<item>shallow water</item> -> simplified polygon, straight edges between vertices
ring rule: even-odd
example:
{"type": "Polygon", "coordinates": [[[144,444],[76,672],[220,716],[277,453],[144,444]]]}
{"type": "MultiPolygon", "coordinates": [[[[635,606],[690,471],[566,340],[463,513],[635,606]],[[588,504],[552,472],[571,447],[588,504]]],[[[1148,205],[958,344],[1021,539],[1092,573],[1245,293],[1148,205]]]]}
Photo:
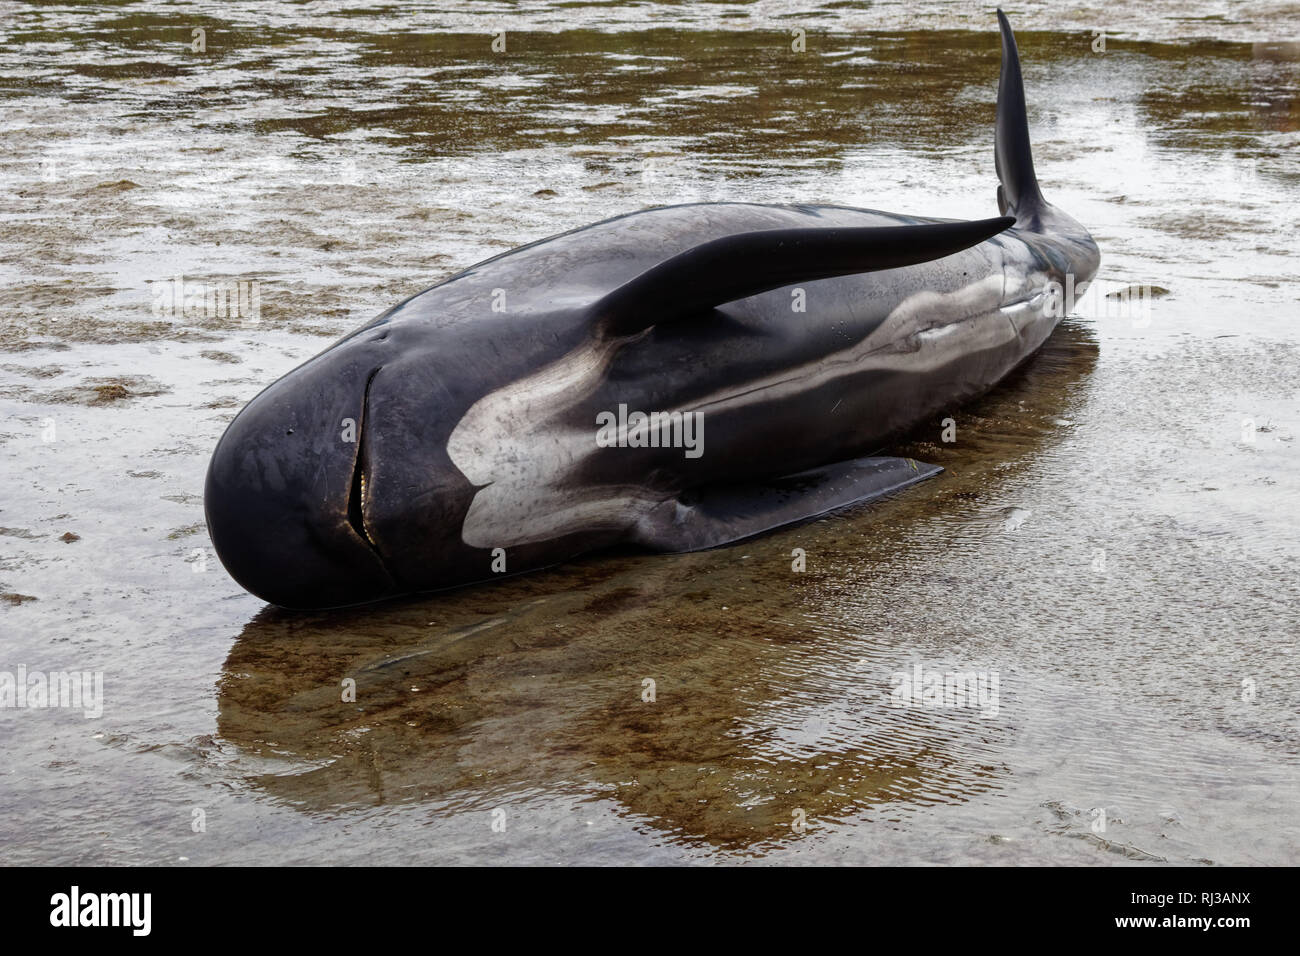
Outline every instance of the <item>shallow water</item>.
{"type": "Polygon", "coordinates": [[[1103,251],[1101,284],[1158,286],[1149,316],[1116,317],[1086,299],[1035,360],[980,404],[953,411],[956,442],[935,421],[898,448],[948,471],[892,501],[714,552],[680,556],[609,555],[485,587],[333,614],[287,615],[241,591],[210,553],[200,498],[207,457],[231,416],[265,384],[387,306],[492,253],[635,208],[679,201],[835,202],[938,216],[982,218],[995,210],[991,135],[999,50],[990,12],[938,4],[456,4],[401,12],[383,6],[214,4],[0,7],[0,308],[0,594],[0,669],[103,671],[103,717],[66,709],[0,711],[0,836],[9,862],[249,863],[428,862],[1296,863],[1300,858],[1300,677],[1295,656],[1300,348],[1298,309],[1300,13],[1263,4],[1155,3],[1100,17],[1055,1],[1010,10],[1021,42],[1039,177],[1049,198],[1091,227],[1103,251]],[[259,321],[154,314],[155,285],[180,274],[193,282],[257,282],[259,321]],[[893,707],[890,690],[915,666],[998,677],[996,707],[893,707]],[[190,51],[193,27],[205,28],[206,52],[190,51]],[[356,680],[357,702],[340,701],[343,679],[356,680]],[[505,27],[506,53],[493,54],[491,32],[505,27]],[[790,51],[794,28],[806,30],[807,52],[790,51]]]}

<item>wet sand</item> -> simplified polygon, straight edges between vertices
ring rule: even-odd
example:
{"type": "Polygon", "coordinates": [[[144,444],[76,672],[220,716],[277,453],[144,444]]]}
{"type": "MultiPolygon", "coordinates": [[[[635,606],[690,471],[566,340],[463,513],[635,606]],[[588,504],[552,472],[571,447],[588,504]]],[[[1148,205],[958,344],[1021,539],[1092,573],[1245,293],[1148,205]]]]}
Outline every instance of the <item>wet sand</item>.
{"type": "Polygon", "coordinates": [[[1011,14],[1021,42],[1038,173],[1047,197],[1090,227],[1103,250],[1101,284],[1158,287],[1148,318],[1114,317],[1086,300],[1033,361],[980,403],[952,411],[956,442],[933,421],[896,447],[947,472],[889,501],[710,553],[676,556],[609,554],[488,586],[323,615],[272,610],[234,585],[210,551],[200,500],[207,458],[229,419],[264,385],[393,303],[488,255],[634,208],[681,201],[829,202],[973,219],[995,211],[992,128],[999,50],[991,16],[932,4],[869,8],[714,4],[623,9],[537,2],[485,16],[469,3],[399,18],[378,8],[277,9],[205,4],[170,10],[123,4],[6,11],[0,69],[6,154],[0,164],[0,455],[0,669],[102,671],[103,716],[65,709],[1,711],[0,835],[10,863],[706,862],[1295,864],[1300,857],[1300,676],[1295,659],[1300,345],[1295,229],[1300,218],[1300,48],[1295,19],[1258,9],[1162,3],[1097,23],[1111,35],[1102,54],[1082,13],[1053,2],[1011,14]],[[892,707],[896,675],[923,670],[998,675],[997,708],[892,707]],[[257,282],[258,320],[155,313],[157,285],[179,275],[195,283],[257,282]],[[508,29],[505,54],[489,49],[496,27],[508,29]],[[790,51],[793,28],[806,29],[807,52],[790,51]]]}

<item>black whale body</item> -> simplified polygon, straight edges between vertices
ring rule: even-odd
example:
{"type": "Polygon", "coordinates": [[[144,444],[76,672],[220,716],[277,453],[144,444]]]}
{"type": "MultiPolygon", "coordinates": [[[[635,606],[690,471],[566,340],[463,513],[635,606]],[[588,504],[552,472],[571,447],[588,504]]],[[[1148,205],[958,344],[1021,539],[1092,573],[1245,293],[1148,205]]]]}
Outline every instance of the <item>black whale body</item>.
{"type": "Polygon", "coordinates": [[[233,421],[213,454],[204,504],[214,548],[234,578],[257,596],[289,608],[344,606],[414,591],[439,589],[549,564],[609,545],[627,542],[666,551],[708,548],[886,494],[938,472],[936,467],[897,458],[862,457],[910,427],[987,390],[1041,346],[1061,316],[1051,283],[1084,285],[1095,274],[1100,254],[1085,228],[1042,199],[1034,176],[1014,41],[1002,17],[1004,56],[997,124],[998,199],[1005,217],[976,222],[923,219],[848,207],[714,203],[649,209],[597,223],[489,259],[396,306],[262,391],[233,421]],[[598,442],[599,416],[630,411],[700,415],[702,444],[697,458],[681,447],[629,447],[649,436],[634,432],[622,448],[598,442]]]}

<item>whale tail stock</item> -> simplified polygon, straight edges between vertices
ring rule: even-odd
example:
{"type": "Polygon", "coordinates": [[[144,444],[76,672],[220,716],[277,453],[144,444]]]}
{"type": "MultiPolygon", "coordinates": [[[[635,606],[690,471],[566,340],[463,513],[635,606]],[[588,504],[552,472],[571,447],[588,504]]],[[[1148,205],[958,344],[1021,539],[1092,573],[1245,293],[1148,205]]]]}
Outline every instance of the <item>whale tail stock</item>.
{"type": "Polygon", "coordinates": [[[1016,41],[1008,20],[1000,8],[997,12],[1001,32],[1002,58],[998,92],[995,140],[995,164],[1000,183],[997,192],[999,210],[1005,215],[1015,216],[1020,228],[1032,228],[1047,205],[1041,194],[1035,173],[1029,137],[1024,88],[1016,41]]]}

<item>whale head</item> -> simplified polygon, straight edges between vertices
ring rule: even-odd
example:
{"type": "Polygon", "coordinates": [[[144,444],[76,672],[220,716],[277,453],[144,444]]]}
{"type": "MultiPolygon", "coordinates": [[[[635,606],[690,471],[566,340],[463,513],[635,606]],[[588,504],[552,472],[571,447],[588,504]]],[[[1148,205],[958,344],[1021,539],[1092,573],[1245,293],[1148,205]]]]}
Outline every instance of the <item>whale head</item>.
{"type": "Polygon", "coordinates": [[[230,424],[213,454],[206,477],[204,503],[210,538],[221,561],[240,585],[268,602],[291,608],[339,606],[379,599],[394,589],[394,583],[373,543],[368,539],[357,509],[358,477],[366,388],[378,365],[364,348],[336,348],[326,351],[261,392],[230,424]]]}
{"type": "Polygon", "coordinates": [[[367,603],[397,594],[449,586],[469,577],[468,568],[488,566],[488,559],[463,544],[460,531],[476,489],[448,457],[447,441],[467,402],[447,387],[447,367],[463,368],[467,359],[438,360],[439,350],[427,341],[405,339],[373,324],[351,334],[262,391],[231,422],[213,454],[205,483],[205,511],[210,537],[220,560],[239,584],[270,603],[289,608],[325,608],[367,603]]]}

